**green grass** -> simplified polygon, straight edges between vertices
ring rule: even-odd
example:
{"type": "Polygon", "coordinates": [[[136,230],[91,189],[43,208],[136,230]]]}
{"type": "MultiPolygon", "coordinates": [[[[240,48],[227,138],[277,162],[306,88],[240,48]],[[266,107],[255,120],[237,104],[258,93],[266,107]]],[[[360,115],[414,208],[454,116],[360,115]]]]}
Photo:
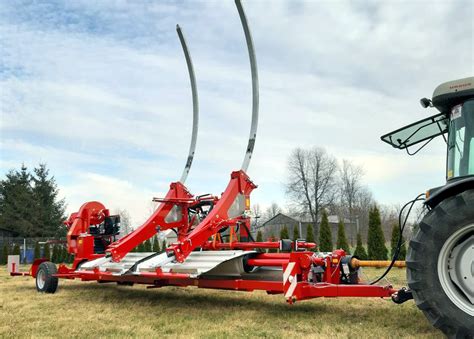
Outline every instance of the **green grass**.
{"type": "MultiPolygon", "coordinates": [[[[443,338],[440,332],[431,327],[412,301],[399,306],[388,300],[376,298],[315,299],[290,305],[286,304],[282,296],[266,294],[262,292],[240,292],[198,289],[193,287],[184,288],[168,287],[156,289],[147,289],[143,286],[125,287],[112,284],[61,280],[57,294],[41,294],[36,292],[34,281],[31,277],[10,277],[3,266],[0,270],[0,337],[187,337],[207,338],[246,337],[267,337],[271,338],[294,337],[349,338],[396,338],[400,337],[423,338],[443,338]]],[[[404,284],[404,270],[393,269],[388,279],[396,287],[404,284]]],[[[383,270],[365,271],[373,278],[383,270]]]]}

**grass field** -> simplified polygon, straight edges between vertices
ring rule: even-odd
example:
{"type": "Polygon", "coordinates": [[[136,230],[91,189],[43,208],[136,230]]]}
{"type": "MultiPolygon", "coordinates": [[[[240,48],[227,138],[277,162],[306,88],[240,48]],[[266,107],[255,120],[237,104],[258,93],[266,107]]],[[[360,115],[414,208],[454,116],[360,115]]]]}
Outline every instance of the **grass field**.
{"type": "MultiPolygon", "coordinates": [[[[36,292],[34,280],[28,277],[10,277],[3,266],[0,270],[0,337],[133,337],[261,337],[386,338],[406,337],[417,338],[444,338],[439,332],[431,327],[412,301],[399,306],[390,301],[376,298],[368,299],[317,299],[287,305],[282,296],[270,295],[260,292],[253,293],[169,287],[149,290],[142,286],[127,287],[89,282],[61,280],[57,294],[41,294],[36,292]]],[[[405,270],[393,269],[388,279],[394,286],[403,286],[405,270]]],[[[380,274],[381,270],[364,271],[370,278],[380,274]]]]}

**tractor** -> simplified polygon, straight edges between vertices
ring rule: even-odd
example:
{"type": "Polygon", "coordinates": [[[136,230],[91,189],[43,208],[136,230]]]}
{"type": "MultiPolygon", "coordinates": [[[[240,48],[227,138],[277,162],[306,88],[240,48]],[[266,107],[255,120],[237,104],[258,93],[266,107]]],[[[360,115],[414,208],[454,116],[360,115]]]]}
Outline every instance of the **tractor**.
{"type": "Polygon", "coordinates": [[[437,109],[439,113],[385,135],[381,139],[398,149],[404,149],[411,155],[416,153],[434,138],[442,136],[447,144],[446,185],[427,190],[424,205],[428,211],[421,220],[416,234],[409,244],[407,259],[407,282],[417,306],[421,309],[432,325],[443,331],[446,335],[456,337],[470,337],[474,335],[474,76],[440,84],[435,90],[431,99],[424,98],[419,101],[424,108],[432,107],[437,109]],[[415,145],[422,145],[413,153],[408,149],[415,145]]]}

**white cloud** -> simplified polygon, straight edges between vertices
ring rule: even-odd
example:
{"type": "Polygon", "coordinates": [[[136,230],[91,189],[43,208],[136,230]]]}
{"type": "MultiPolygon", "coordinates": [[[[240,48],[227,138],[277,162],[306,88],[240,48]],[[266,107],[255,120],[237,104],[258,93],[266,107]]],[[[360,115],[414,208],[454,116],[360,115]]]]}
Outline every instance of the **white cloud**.
{"type": "MultiPolygon", "coordinates": [[[[62,186],[61,194],[67,198],[68,206],[68,212],[71,213],[78,210],[83,203],[90,201],[100,201],[112,212],[118,209],[126,209],[130,212],[132,221],[132,226],[136,227],[143,223],[150,214],[150,205],[154,192],[136,187],[131,181],[121,180],[117,178],[90,172],[84,173],[76,173],[76,182],[68,184],[62,186]]],[[[166,193],[159,192],[158,195],[161,196],[166,193]]]]}

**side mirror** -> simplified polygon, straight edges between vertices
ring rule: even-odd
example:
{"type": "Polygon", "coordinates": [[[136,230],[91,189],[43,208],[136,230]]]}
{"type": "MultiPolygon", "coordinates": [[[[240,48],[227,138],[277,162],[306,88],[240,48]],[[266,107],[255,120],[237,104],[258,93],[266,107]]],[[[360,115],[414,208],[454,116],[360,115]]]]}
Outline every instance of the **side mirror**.
{"type": "Polygon", "coordinates": [[[422,98],[421,100],[420,98],[420,103],[423,108],[431,107],[432,105],[432,104],[431,100],[426,98],[422,98]]]}

